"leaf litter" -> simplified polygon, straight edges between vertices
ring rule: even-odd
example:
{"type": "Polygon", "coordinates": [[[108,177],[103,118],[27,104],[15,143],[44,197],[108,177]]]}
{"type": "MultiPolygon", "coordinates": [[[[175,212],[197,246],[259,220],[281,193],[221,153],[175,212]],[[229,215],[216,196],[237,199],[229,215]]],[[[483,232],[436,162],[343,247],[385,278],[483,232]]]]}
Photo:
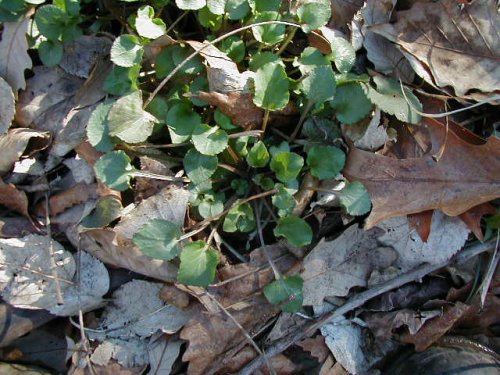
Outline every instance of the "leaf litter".
{"type": "MultiPolygon", "coordinates": [[[[481,138],[463,129],[468,119],[458,114],[443,121],[425,117],[424,111],[440,115],[449,108],[429,109],[424,94],[453,94],[465,100],[496,100],[498,44],[491,33],[498,23],[497,11],[486,0],[459,5],[454,1],[380,1],[318,1],[289,8],[308,37],[289,28],[260,26],[224,44],[187,40],[180,42],[165,34],[165,24],[145,6],[127,21],[145,40],[123,35],[114,43],[108,35],[77,37],[62,44],[62,58],[56,67],[32,66],[26,35],[29,17],[3,23],[0,60],[0,143],[2,147],[1,178],[0,244],[2,297],[9,304],[26,309],[45,309],[58,316],[82,316],[72,334],[91,362],[75,355],[72,361],[103,373],[179,373],[179,362],[187,362],[187,374],[235,372],[248,373],[294,373],[312,371],[304,356],[322,371],[367,372],[406,342],[423,351],[448,333],[481,326],[480,340],[490,343],[497,299],[486,284],[485,311],[479,311],[480,299],[474,293],[475,266],[452,263],[471,251],[484,252],[478,245],[465,249],[471,231],[491,248],[492,229],[481,217],[498,213],[498,140],[494,123],[477,131],[481,138]],[[173,56],[172,70],[193,50],[205,47],[196,58],[169,83],[183,89],[160,92],[153,103],[147,96],[166,56],[173,56]],[[127,156],[130,169],[123,186],[106,186],[95,163],[112,151],[127,156]],[[221,169],[239,176],[222,191],[221,217],[200,219],[194,201],[209,198],[223,175],[221,169]],[[258,157],[247,153],[272,138],[288,140],[293,149],[275,143],[253,167],[261,170],[251,179],[255,191],[245,190],[251,171],[232,168],[245,160],[250,166],[258,157]],[[233,61],[235,46],[251,37],[264,41],[262,50],[243,49],[244,58],[233,61]],[[280,193],[271,199],[235,206],[231,201],[274,189],[280,193]],[[188,154],[212,162],[202,174],[176,147],[195,146],[188,154]],[[101,83],[115,77],[122,93],[109,100],[101,83]],[[317,47],[323,62],[305,66],[301,61],[310,47],[317,47]],[[267,185],[263,172],[269,162],[281,185],[267,185]],[[186,108],[197,126],[186,125],[173,115],[186,108]],[[244,212],[245,224],[221,220],[244,212]],[[168,132],[174,143],[155,148],[168,132]],[[117,284],[112,278],[122,270],[129,274],[117,284]],[[363,216],[370,208],[368,191],[373,207],[362,229],[363,216]],[[311,4],[321,4],[323,11],[313,15],[311,4]],[[267,216],[266,203],[280,208],[267,216]],[[233,227],[249,232],[243,237],[233,232],[233,227]],[[427,83],[417,88],[415,74],[427,83]],[[183,173],[195,184],[183,185],[183,173]],[[238,192],[229,202],[228,188],[238,192]],[[344,316],[326,319],[341,310],[344,316]],[[196,76],[197,86],[186,78],[196,76]]],[[[216,35],[222,14],[228,14],[227,24],[264,11],[263,19],[279,19],[279,2],[176,1],[167,8],[193,9],[216,35]]]]}

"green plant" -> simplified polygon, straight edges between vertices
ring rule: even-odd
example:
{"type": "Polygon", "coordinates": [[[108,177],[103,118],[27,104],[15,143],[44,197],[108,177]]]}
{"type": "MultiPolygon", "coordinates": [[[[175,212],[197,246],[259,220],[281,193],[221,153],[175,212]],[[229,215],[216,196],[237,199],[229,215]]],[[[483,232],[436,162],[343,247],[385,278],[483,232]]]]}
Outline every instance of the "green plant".
{"type": "MultiPolygon", "coordinates": [[[[354,71],[356,54],[347,40],[331,36],[324,27],[331,16],[329,0],[307,0],[291,6],[279,0],[160,0],[150,1],[122,0],[124,14],[116,19],[122,30],[111,46],[110,57],[113,66],[102,87],[111,96],[93,110],[87,128],[88,141],[103,154],[95,164],[96,177],[111,188],[121,191],[130,189],[133,177],[147,177],[185,183],[190,192],[190,216],[199,220],[193,228],[183,228],[164,220],[154,220],[144,224],[134,236],[133,241],[146,256],[179,263],[178,281],[191,285],[206,286],[213,282],[220,256],[211,243],[217,230],[223,238],[251,233],[250,238],[259,238],[262,244],[283,238],[293,246],[309,246],[314,240],[313,232],[307,220],[294,214],[296,206],[295,195],[301,188],[302,178],[307,174],[321,180],[336,178],[346,163],[345,147],[341,141],[340,124],[349,125],[366,117],[374,104],[403,121],[415,122],[419,116],[408,107],[395,81],[377,77],[371,83],[369,77],[354,71]],[[224,102],[209,88],[227,81],[238,87],[227,91],[240,95],[246,106],[263,114],[255,129],[240,128],[242,113],[229,101],[224,102]],[[135,158],[144,154],[169,159],[185,172],[179,178],[157,175],[134,168],[135,158]],[[298,56],[287,51],[291,42],[314,33],[328,43],[327,50],[307,47],[298,56]],[[208,41],[200,47],[185,40],[180,20],[184,18],[201,24],[203,29],[194,39],[208,41]],[[276,113],[300,111],[300,119],[288,122],[283,130],[276,128],[273,122],[276,113]],[[210,227],[205,240],[189,242],[191,236],[210,227]],[[203,52],[209,48],[222,58],[215,62],[203,52]],[[157,145],[168,143],[168,148],[162,149],[157,145]],[[208,98],[198,94],[202,91],[209,94],[208,98]]],[[[74,40],[84,32],[80,25],[88,21],[82,14],[79,0],[54,0],[53,4],[38,6],[34,18],[39,34],[35,47],[45,65],[54,66],[61,61],[64,43],[74,40]]],[[[283,276],[276,272],[276,280],[263,291],[270,302],[282,304],[284,311],[300,310],[302,282],[298,276],[283,276]]],[[[337,194],[341,204],[350,215],[362,215],[370,211],[370,199],[362,184],[353,181],[337,194]]],[[[0,0],[0,21],[16,20],[39,1],[0,0]]],[[[94,217],[85,221],[88,226],[108,223],[116,217],[116,203],[104,201],[97,207],[109,217],[104,220],[94,217]]],[[[99,19],[92,25],[117,33],[117,29],[99,19]]],[[[405,93],[416,109],[422,108],[416,97],[407,89],[405,93]]]]}

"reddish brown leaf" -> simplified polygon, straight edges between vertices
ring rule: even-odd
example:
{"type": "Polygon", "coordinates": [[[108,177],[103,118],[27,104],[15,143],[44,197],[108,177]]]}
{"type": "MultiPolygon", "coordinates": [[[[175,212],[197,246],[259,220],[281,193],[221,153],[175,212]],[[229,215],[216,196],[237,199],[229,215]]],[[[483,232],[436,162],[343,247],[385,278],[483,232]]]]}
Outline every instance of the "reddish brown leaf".
{"type": "Polygon", "coordinates": [[[304,350],[308,352],[321,363],[325,361],[330,353],[329,349],[326,345],[324,336],[320,335],[315,336],[317,337],[311,338],[307,338],[296,344],[304,350]]]}
{"type": "Polygon", "coordinates": [[[495,214],[497,209],[489,203],[484,203],[470,209],[459,216],[461,220],[465,223],[478,239],[482,241],[484,238],[483,232],[481,226],[481,220],[482,216],[490,214],[495,214]]]}
{"type": "Polygon", "coordinates": [[[19,190],[12,184],[5,184],[0,177],[0,205],[3,205],[11,210],[19,213],[28,218],[29,218],[28,207],[29,202],[27,197],[24,191],[19,190]]]}
{"type": "MultiPolygon", "coordinates": [[[[49,210],[51,216],[55,216],[76,205],[83,203],[92,198],[96,198],[96,192],[95,185],[88,185],[84,183],[79,183],[66,190],[60,192],[53,195],[49,198],[49,210]]],[[[42,200],[35,208],[35,213],[39,216],[46,216],[46,203],[42,200]]]]}
{"type": "Polygon", "coordinates": [[[449,331],[458,320],[467,313],[471,306],[465,304],[460,302],[458,302],[453,305],[445,305],[443,315],[429,321],[414,335],[407,333],[402,334],[400,338],[402,342],[415,344],[415,350],[420,352],[425,350],[429,347],[449,331]]]}
{"type": "Polygon", "coordinates": [[[373,210],[367,221],[367,229],[381,221],[391,217],[401,216],[433,209],[440,209],[447,215],[456,216],[481,203],[487,202],[500,196],[500,139],[491,136],[484,145],[479,146],[465,142],[453,132],[445,133],[445,127],[439,123],[428,123],[427,127],[431,134],[432,147],[429,153],[420,158],[396,160],[385,156],[377,155],[354,148],[350,150],[344,173],[349,180],[359,180],[366,186],[372,198],[373,210]],[[437,161],[432,156],[441,151],[441,156],[437,161]],[[441,147],[446,137],[445,148],[441,147]]]}
{"type": "Polygon", "coordinates": [[[28,234],[33,233],[38,233],[39,231],[34,226],[32,221],[24,217],[19,216],[17,217],[6,217],[0,218],[0,238],[11,238],[22,237],[28,234]]]}
{"type": "Polygon", "coordinates": [[[408,215],[408,223],[411,228],[417,231],[418,234],[424,243],[426,243],[431,231],[432,218],[433,214],[433,209],[428,211],[420,212],[421,213],[412,214],[408,215]]]}

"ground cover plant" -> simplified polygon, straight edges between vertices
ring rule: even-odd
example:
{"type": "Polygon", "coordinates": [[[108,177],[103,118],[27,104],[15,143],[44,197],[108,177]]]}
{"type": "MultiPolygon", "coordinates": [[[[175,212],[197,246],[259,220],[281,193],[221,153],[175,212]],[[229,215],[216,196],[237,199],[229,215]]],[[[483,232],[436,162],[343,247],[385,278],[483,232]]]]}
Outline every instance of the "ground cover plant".
{"type": "MultiPolygon", "coordinates": [[[[0,287],[5,307],[32,310],[31,321],[54,321],[64,326],[70,322],[79,330],[62,336],[78,342],[63,345],[61,360],[42,358],[39,363],[61,372],[102,373],[117,371],[190,374],[267,371],[280,373],[327,372],[329,358],[351,374],[365,372],[408,343],[423,351],[450,330],[470,326],[476,313],[494,311],[497,249],[491,241],[498,237],[499,151],[495,105],[500,99],[499,44],[492,32],[500,23],[496,7],[490,1],[360,1],[351,3],[327,0],[182,0],[52,1],[0,0],[0,89],[1,199],[0,287]],[[427,288],[410,303],[361,308],[368,300],[414,287],[421,278],[427,288]],[[432,275],[457,260],[478,262],[478,266],[449,271],[446,285],[432,275]],[[429,312],[429,324],[412,315],[421,308],[429,312]],[[296,361],[281,352],[287,349],[302,353],[296,361]],[[120,268],[132,271],[116,283],[120,268]],[[341,338],[356,337],[348,350],[341,338]],[[478,254],[489,251],[491,256],[479,263],[478,254]],[[63,353],[76,350],[70,363],[63,353]],[[345,359],[339,352],[359,353],[345,359]],[[410,277],[424,264],[425,271],[410,277]]],[[[41,334],[28,326],[2,341],[5,347],[23,333],[41,334]]],[[[494,318],[481,330],[482,338],[493,336],[494,318]]],[[[38,363],[25,355],[22,362],[38,363]]]]}

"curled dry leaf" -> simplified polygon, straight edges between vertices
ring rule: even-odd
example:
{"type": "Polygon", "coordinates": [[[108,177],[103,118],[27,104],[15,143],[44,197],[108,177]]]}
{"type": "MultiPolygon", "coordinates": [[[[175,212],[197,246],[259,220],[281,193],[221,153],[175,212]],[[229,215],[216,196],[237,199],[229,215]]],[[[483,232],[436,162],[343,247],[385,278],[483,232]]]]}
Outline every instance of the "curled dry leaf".
{"type": "Polygon", "coordinates": [[[28,211],[28,206],[29,202],[25,192],[17,189],[14,185],[9,183],[6,185],[0,177],[0,204],[16,212],[21,214],[27,218],[30,218],[28,211]]]}
{"type": "Polygon", "coordinates": [[[369,192],[372,200],[373,209],[365,224],[369,229],[384,219],[440,208],[445,214],[452,216],[460,215],[476,205],[492,200],[500,196],[500,181],[497,174],[500,169],[500,139],[491,136],[485,144],[477,145],[466,142],[453,132],[446,133],[446,127],[439,123],[429,122],[427,126],[431,136],[432,148],[427,154],[419,158],[397,160],[357,149],[351,148],[343,173],[350,181],[355,180],[362,182],[369,192]],[[434,156],[441,152],[438,161],[434,156]]]}
{"type": "Polygon", "coordinates": [[[7,22],[3,23],[2,38],[0,42],[0,77],[4,78],[10,85],[16,97],[19,89],[25,89],[26,83],[24,75],[24,70],[32,68],[32,62],[28,54],[28,45],[26,36],[30,22],[30,18],[28,17],[16,22],[7,22]]]}
{"type": "Polygon", "coordinates": [[[327,358],[330,352],[328,347],[326,346],[325,339],[322,335],[318,335],[313,338],[307,338],[296,344],[304,350],[308,352],[322,364],[327,358]]]}
{"type": "Polygon", "coordinates": [[[27,155],[30,155],[37,151],[39,151],[48,147],[51,141],[50,133],[30,129],[20,128],[12,129],[6,134],[0,136],[0,148],[2,151],[2,156],[0,159],[0,175],[4,174],[10,170],[15,162],[24,154],[27,148],[28,150],[27,155]]]}
{"type": "Polygon", "coordinates": [[[485,0],[478,0],[461,10],[455,0],[444,0],[437,3],[429,2],[416,2],[409,10],[396,12],[397,21],[393,24],[374,25],[370,30],[383,36],[400,46],[405,55],[416,70],[426,81],[442,89],[452,86],[457,96],[465,97],[470,90],[479,90],[487,94],[500,90],[500,66],[498,62],[500,55],[500,40],[497,32],[500,28],[500,14],[497,10],[497,5],[495,1],[485,0]]]}
{"type": "MultiPolygon", "coordinates": [[[[50,215],[56,216],[62,213],[68,209],[79,204],[84,203],[90,199],[94,199],[97,197],[96,192],[96,185],[94,184],[88,185],[84,183],[79,183],[67,189],[52,195],[49,199],[49,209],[50,215]]],[[[46,204],[43,199],[35,208],[35,214],[41,217],[45,217],[46,213],[46,204]]]]}

